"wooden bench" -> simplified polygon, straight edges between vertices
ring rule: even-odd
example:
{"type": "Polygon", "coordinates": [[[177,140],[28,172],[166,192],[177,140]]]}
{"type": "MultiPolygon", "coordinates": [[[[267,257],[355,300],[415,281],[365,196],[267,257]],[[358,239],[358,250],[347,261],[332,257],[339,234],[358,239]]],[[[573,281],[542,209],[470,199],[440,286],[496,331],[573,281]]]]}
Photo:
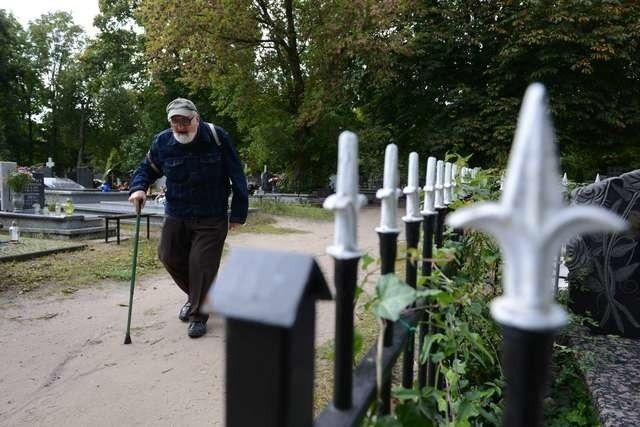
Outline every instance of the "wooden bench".
{"type": "MultiPolygon", "coordinates": [[[[131,219],[136,218],[136,214],[113,214],[99,215],[99,217],[104,218],[105,222],[105,243],[109,243],[109,222],[115,220],[116,224],[116,239],[118,246],[120,243],[120,221],[124,219],[131,219]]],[[[143,213],[139,215],[142,218],[146,218],[146,223],[147,239],[151,238],[150,237],[150,216],[156,216],[156,214],[150,213],[143,213]]]]}

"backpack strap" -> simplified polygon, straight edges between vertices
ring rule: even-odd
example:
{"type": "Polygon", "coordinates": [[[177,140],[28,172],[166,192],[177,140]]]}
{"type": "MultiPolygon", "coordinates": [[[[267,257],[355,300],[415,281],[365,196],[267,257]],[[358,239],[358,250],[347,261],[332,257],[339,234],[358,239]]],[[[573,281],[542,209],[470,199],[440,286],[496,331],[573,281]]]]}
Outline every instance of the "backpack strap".
{"type": "Polygon", "coordinates": [[[210,128],[212,132],[213,137],[216,143],[220,148],[222,144],[217,134],[214,124],[210,123],[207,123],[207,124],[210,128]]]}

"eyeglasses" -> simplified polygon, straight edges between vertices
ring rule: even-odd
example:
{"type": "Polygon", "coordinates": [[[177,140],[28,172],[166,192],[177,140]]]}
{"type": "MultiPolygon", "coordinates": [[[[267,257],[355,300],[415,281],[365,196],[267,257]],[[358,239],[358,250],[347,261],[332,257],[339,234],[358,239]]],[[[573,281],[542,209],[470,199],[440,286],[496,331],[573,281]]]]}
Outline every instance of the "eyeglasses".
{"type": "Polygon", "coordinates": [[[173,126],[181,126],[185,127],[190,125],[193,119],[194,118],[179,117],[175,116],[177,117],[172,117],[170,120],[170,124],[173,126]]]}

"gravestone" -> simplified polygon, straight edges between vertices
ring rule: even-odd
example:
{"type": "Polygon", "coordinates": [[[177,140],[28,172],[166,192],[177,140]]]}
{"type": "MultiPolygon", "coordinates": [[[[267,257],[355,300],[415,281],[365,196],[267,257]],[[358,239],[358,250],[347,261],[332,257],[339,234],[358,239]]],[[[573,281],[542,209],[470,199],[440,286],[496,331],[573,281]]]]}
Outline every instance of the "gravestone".
{"type": "Polygon", "coordinates": [[[271,184],[269,183],[269,179],[271,176],[267,169],[267,167],[265,164],[263,172],[261,173],[260,178],[261,183],[260,185],[260,189],[265,192],[270,192],[272,188],[271,184]]]}
{"type": "Polygon", "coordinates": [[[44,195],[44,176],[42,173],[32,172],[33,177],[33,181],[27,184],[23,192],[24,196],[24,210],[32,209],[34,204],[36,203],[40,205],[40,207],[44,207],[45,198],[44,195]]]}
{"type": "Polygon", "coordinates": [[[55,165],[55,161],[54,163],[52,159],[50,156],[45,164],[45,166],[43,172],[45,177],[53,177],[53,168],[55,165]]]}
{"type": "Polygon", "coordinates": [[[69,191],[78,190],[84,190],[85,188],[74,181],[68,178],[62,178],[54,177],[50,178],[46,177],[44,179],[44,184],[47,189],[54,190],[71,190],[69,191]]]}
{"type": "Polygon", "coordinates": [[[11,207],[10,197],[10,193],[8,185],[6,184],[6,180],[9,174],[17,169],[17,164],[14,162],[0,162],[0,211],[8,211],[11,207]]]}
{"type": "Polygon", "coordinates": [[[93,188],[93,180],[92,176],[93,176],[92,172],[90,168],[85,166],[82,166],[77,168],[76,182],[80,185],[86,188],[93,188]]]}
{"type": "Polygon", "coordinates": [[[570,301],[569,305],[576,313],[588,316],[597,321],[597,325],[589,325],[594,333],[613,334],[629,337],[640,337],[640,169],[618,176],[594,183],[576,190],[573,198],[575,204],[590,204],[607,208],[624,218],[629,224],[628,230],[622,233],[585,235],[574,238],[567,244],[565,263],[569,271],[568,277],[570,301]]]}

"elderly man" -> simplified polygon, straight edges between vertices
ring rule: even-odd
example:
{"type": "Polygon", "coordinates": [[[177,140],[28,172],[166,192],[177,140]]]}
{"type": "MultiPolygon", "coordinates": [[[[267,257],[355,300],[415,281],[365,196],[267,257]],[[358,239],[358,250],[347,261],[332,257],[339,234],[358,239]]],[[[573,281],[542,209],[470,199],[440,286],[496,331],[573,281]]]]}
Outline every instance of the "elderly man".
{"type": "Polygon", "coordinates": [[[188,296],[187,302],[182,306],[178,318],[183,321],[189,321],[188,336],[194,338],[205,334],[208,315],[200,312],[200,308],[218,271],[227,230],[245,222],[248,209],[248,192],[245,175],[229,134],[222,128],[202,121],[193,102],[183,98],[177,98],[168,104],[166,109],[170,127],[156,135],[149,151],[135,172],[131,180],[129,201],[135,205],[143,206],[146,199],[146,191],[155,180],[164,175],[166,179],[165,219],[158,251],[159,258],[176,283],[188,296]],[[230,189],[233,193],[230,216],[228,202],[230,189]]]}

